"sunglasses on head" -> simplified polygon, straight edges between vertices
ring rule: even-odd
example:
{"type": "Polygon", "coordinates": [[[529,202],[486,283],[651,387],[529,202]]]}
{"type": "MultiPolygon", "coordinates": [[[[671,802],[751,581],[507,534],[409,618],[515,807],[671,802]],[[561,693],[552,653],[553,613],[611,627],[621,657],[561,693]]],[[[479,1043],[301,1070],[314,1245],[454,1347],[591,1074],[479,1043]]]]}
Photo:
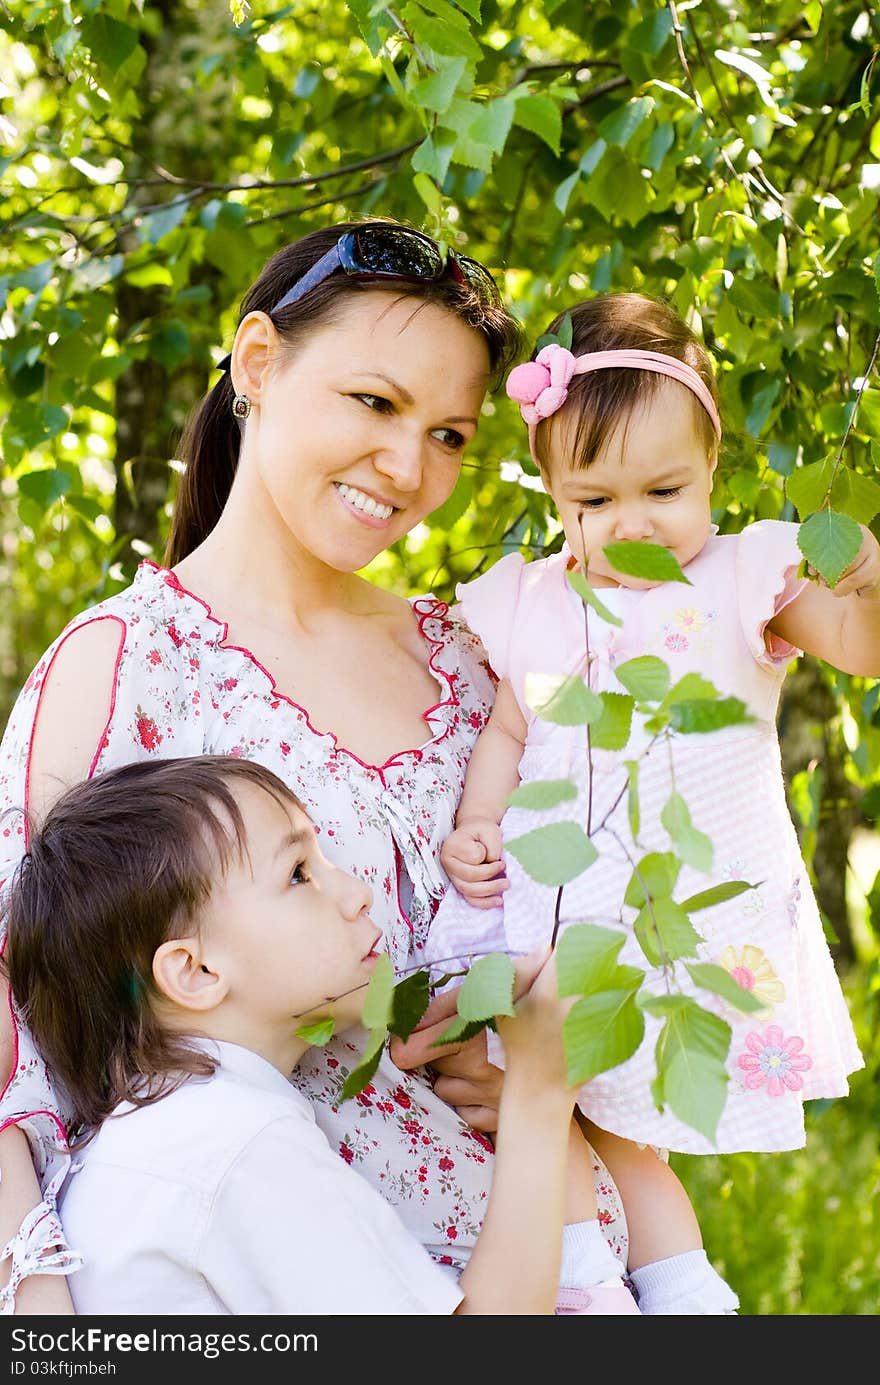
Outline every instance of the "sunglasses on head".
{"type": "Polygon", "coordinates": [[[447,250],[445,254],[430,237],[413,229],[380,223],[362,225],[341,235],[335,245],[318,260],[269,311],[274,313],[300,300],[314,288],[339,270],[361,279],[388,279],[410,282],[451,280],[464,285],[493,305],[500,304],[500,294],[494,279],[480,262],[447,250]]]}

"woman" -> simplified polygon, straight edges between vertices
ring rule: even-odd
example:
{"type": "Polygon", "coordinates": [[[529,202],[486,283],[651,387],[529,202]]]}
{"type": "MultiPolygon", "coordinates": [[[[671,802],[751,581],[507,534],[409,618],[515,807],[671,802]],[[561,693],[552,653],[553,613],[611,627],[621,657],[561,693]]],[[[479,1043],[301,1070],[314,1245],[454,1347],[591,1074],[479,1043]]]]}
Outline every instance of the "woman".
{"type": "MultiPolygon", "coordinates": [[[[486,270],[474,261],[441,254],[430,239],[393,222],[366,222],[316,231],[274,255],[245,299],[230,359],[191,425],[165,569],[145,562],[129,589],[76,618],[41,660],[16,703],[0,752],[0,803],[40,818],[65,786],[134,759],[210,753],[255,758],[282,776],[316,822],[325,854],[372,885],[375,915],[398,971],[420,959],[428,922],[446,883],[438,864],[440,845],[450,829],[470,749],[491,705],[493,690],[482,648],[445,605],[429,597],[406,602],[356,575],[382,550],[401,539],[451,495],[490,381],[501,374],[518,347],[518,332],[486,270]]],[[[442,1099],[478,1105],[484,1066],[478,1049],[439,1060],[436,1091],[422,1072],[402,1073],[386,1058],[359,1100],[334,1107],[340,1082],[362,1051],[347,1035],[302,1064],[298,1079],[333,1147],[391,1201],[411,1231],[439,1261],[463,1265],[483,1217],[491,1174],[492,1147],[442,1099]]],[[[66,1166],[57,1101],[23,1029],[17,1037],[0,1119],[25,1127],[45,1197],[16,1243],[9,1289],[27,1275],[64,1274],[72,1267],[52,1201],[66,1166]]],[[[0,1133],[0,1233],[9,1236],[39,1197],[20,1129],[0,1133]]],[[[62,1280],[26,1284],[20,1312],[70,1311],[62,1280]]],[[[3,842],[0,879],[7,878],[27,843],[24,817],[18,812],[3,842]]]]}

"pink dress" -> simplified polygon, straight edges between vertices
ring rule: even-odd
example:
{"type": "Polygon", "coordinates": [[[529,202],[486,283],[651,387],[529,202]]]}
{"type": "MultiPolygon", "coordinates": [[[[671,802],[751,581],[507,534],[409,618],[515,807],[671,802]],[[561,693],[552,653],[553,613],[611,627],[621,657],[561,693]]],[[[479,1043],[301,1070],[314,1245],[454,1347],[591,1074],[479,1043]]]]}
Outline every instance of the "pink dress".
{"type": "MultiPolygon", "coordinates": [[[[258,759],[285,780],[312,814],[326,855],[371,883],[374,899],[372,911],[397,970],[421,964],[428,927],[447,882],[438,862],[440,845],[451,828],[468,758],[494,698],[494,686],[481,645],[444,603],[427,596],[412,602],[438,688],[437,702],[425,714],[427,739],[420,747],[402,750],[381,766],[365,764],[312,724],[305,710],[287,698],[249,651],[226,643],[226,626],[170,572],[145,562],[129,588],[73,620],[31,673],[11,714],[0,750],[0,882],[9,879],[25,848],[26,789],[32,738],[43,687],[54,657],[72,631],[101,618],[117,623],[120,644],[104,735],[90,768],[90,776],[134,760],[211,753],[258,759]]],[[[336,1105],[341,1082],[364,1050],[366,1035],[355,1033],[309,1053],[297,1069],[295,1083],[312,1101],[318,1122],[339,1154],[394,1205],[408,1228],[438,1261],[460,1267],[465,1264],[484,1215],[492,1169],[493,1146],[436,1096],[424,1073],[404,1075],[384,1056],[374,1080],[357,1099],[336,1105]]],[[[28,1272],[69,1272],[79,1260],[65,1245],[55,1211],[55,1197],[69,1165],[60,1097],[24,1026],[18,1023],[16,1061],[0,1098],[0,1127],[19,1122],[29,1134],[45,1197],[13,1246],[14,1266],[9,1292],[0,1291],[0,1311],[11,1312],[15,1286],[28,1272]]],[[[626,1260],[626,1231],[615,1189],[597,1159],[601,1214],[613,1250],[626,1260]]]]}
{"type": "MultiPolygon", "coordinates": [[[[622,903],[632,869],[627,856],[672,849],[659,816],[674,787],[689,807],[693,824],[715,844],[711,874],[683,867],[674,894],[680,901],[725,880],[748,880],[757,888],[692,917],[702,939],[698,960],[723,966],[762,1003],[762,1010],[745,1015],[691,982],[680,962],[674,969],[681,990],[731,1023],[733,1035],[727,1063],[729,1085],[715,1145],[669,1112],[658,1113],[651,1096],[655,1045],[662,1021],[645,1014],[645,1039],[629,1060],[587,1082],[578,1104],[597,1125],[627,1138],[685,1152],[774,1151],[804,1145],[803,1101],[848,1093],[847,1075],[863,1065],[785,798],[776,725],[778,700],[788,664],[798,651],[765,631],[766,624],[801,591],[796,524],[761,520],[737,535],[713,535],[686,571],[692,586],[669,582],[648,590],[603,589],[598,596],[623,623],[616,627],[589,611],[590,688],[624,693],[614,667],[638,655],[655,654],[668,664],[673,684],[686,673],[700,673],[725,695],[740,697],[756,720],[706,734],[674,735],[671,756],[664,742],[652,746],[636,714],[630,743],[623,751],[593,750],[591,824],[599,859],[563,890],[561,918],[620,928],[628,934],[618,960],[648,970],[644,986],[657,994],[665,989],[661,970],[651,968],[627,926],[637,913],[622,903]],[[641,818],[637,847],[630,832],[623,763],[641,754],[638,779],[641,818]]],[[[566,547],[559,555],[529,564],[512,554],[457,593],[468,624],[482,639],[496,674],[509,680],[529,727],[520,769],[521,781],[571,778],[579,797],[548,811],[508,808],[501,826],[506,841],[563,817],[587,824],[586,729],[543,722],[526,704],[524,689],[528,673],[570,673],[584,666],[584,607],[565,577],[572,556],[566,547]]],[[[509,884],[502,908],[478,911],[450,889],[432,925],[428,956],[439,959],[499,948],[528,952],[551,937],[557,890],[534,881],[509,852],[505,858],[509,884]]]]}

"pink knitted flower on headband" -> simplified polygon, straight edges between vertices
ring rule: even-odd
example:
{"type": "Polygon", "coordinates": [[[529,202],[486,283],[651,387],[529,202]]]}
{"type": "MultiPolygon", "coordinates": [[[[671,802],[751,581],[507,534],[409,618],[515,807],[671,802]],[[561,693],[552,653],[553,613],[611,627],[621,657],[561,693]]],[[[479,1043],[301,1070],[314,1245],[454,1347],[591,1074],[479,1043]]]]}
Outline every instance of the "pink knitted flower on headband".
{"type": "Polygon", "coordinates": [[[519,404],[522,417],[528,426],[530,450],[533,460],[538,461],[535,450],[537,425],[560,409],[568,397],[568,386],[573,376],[604,369],[625,368],[645,370],[677,380],[691,391],[706,410],[717,438],[721,438],[721,424],[716,404],[708,386],[693,367],[677,358],[661,353],[633,348],[592,352],[579,356],[554,342],[541,350],[534,361],[516,366],[509,374],[506,384],[507,395],[519,404]]]}
{"type": "Polygon", "coordinates": [[[569,350],[556,344],[550,344],[542,349],[534,361],[518,365],[510,372],[506,384],[506,392],[509,398],[520,404],[522,418],[528,425],[535,425],[557,411],[567,400],[569,383],[575,371],[576,358],[569,350]]]}

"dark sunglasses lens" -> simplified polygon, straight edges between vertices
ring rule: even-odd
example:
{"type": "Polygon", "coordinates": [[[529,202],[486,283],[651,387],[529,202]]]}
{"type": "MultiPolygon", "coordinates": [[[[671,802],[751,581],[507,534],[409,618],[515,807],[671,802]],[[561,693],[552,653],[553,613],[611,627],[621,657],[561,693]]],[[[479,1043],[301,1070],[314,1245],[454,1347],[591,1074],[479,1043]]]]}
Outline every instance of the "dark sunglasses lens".
{"type": "Polygon", "coordinates": [[[458,263],[464,278],[469,287],[481,297],[497,303],[501,301],[500,291],[494,279],[486,268],[478,262],[468,257],[458,256],[458,263]]]}
{"type": "Polygon", "coordinates": [[[358,230],[356,245],[358,265],[362,272],[406,278],[438,278],[442,269],[442,260],[437,247],[429,240],[407,230],[390,227],[369,227],[358,230]]]}

